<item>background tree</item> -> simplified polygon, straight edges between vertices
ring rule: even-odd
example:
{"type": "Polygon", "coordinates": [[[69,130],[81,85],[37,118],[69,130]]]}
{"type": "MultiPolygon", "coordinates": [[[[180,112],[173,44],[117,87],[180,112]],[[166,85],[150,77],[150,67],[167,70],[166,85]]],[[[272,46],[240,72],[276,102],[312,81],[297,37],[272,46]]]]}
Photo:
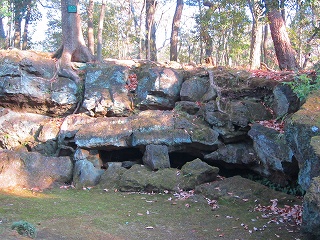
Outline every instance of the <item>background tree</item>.
{"type": "Polygon", "coordinates": [[[146,21],[145,25],[146,33],[145,43],[146,51],[146,58],[149,60],[153,61],[157,61],[157,55],[156,38],[156,34],[155,15],[157,5],[157,1],[155,0],[146,0],[146,21]]]}
{"type": "Polygon", "coordinates": [[[170,61],[177,61],[178,59],[178,35],[180,27],[180,23],[183,9],[184,4],[183,0],[177,0],[176,8],[175,13],[173,18],[171,35],[170,42],[170,61]]]}
{"type": "MultiPolygon", "coordinates": [[[[201,63],[205,56],[212,56],[217,65],[240,66],[248,66],[248,60],[252,57],[257,57],[251,63],[257,62],[253,68],[258,66],[260,57],[249,48],[257,44],[251,44],[256,27],[248,10],[249,3],[260,2],[265,7],[264,0],[185,0],[181,18],[177,45],[178,61],[187,62],[201,63]]],[[[102,56],[106,57],[123,59],[147,57],[147,47],[148,34],[146,26],[147,21],[146,0],[125,0],[121,1],[106,1],[106,11],[104,17],[102,35],[102,56]]],[[[319,1],[312,0],[304,1],[300,0],[290,1],[281,0],[285,11],[280,11],[280,15],[288,20],[284,24],[286,25],[292,48],[298,53],[300,65],[309,60],[309,66],[320,59],[318,30],[319,26],[319,1]]],[[[168,61],[170,57],[170,37],[177,0],[157,0],[153,21],[153,25],[157,31],[151,31],[149,36],[152,40],[152,32],[156,35],[157,48],[154,43],[155,55],[159,61],[168,61]]],[[[35,0],[44,5],[50,5],[48,12],[49,29],[46,33],[46,40],[40,44],[45,50],[50,51],[56,50],[62,43],[61,11],[57,10],[56,4],[60,10],[61,0],[35,0]]],[[[277,59],[273,42],[270,36],[268,22],[265,15],[259,18],[259,24],[265,24],[265,27],[257,27],[259,29],[263,28],[263,37],[256,36],[256,40],[263,39],[263,49],[261,57],[263,62],[268,61],[269,66],[273,68],[277,66],[277,59]]],[[[98,42],[96,37],[97,33],[101,6],[97,0],[93,8],[94,42],[95,49],[98,42]]],[[[79,0],[79,7],[78,12],[84,23],[88,22],[88,8],[89,0],[79,0]]],[[[13,19],[13,0],[10,0],[11,6],[9,13],[11,28],[4,25],[6,36],[11,36],[11,42],[14,30],[13,19]]],[[[88,25],[83,23],[82,28],[84,32],[88,32],[88,25]]],[[[89,47],[89,37],[86,33],[83,37],[89,47]]],[[[24,12],[21,28],[24,29],[23,23],[27,12],[24,12]]],[[[1,0],[6,4],[9,0],[1,0]]],[[[72,24],[73,29],[76,24],[72,24]]]]}
{"type": "Polygon", "coordinates": [[[98,61],[102,62],[102,39],[103,25],[105,14],[106,4],[106,0],[102,0],[100,15],[99,22],[98,33],[97,40],[98,38],[97,49],[97,57],[98,61]]]}
{"type": "Polygon", "coordinates": [[[296,53],[294,49],[292,48],[288,34],[286,30],[285,22],[280,11],[278,1],[270,0],[265,0],[266,10],[267,8],[267,14],[269,22],[271,34],[273,41],[276,54],[280,70],[294,70],[299,68],[298,64],[295,57],[296,53]]]}
{"type": "Polygon", "coordinates": [[[252,28],[250,51],[250,60],[249,58],[250,69],[257,69],[260,67],[261,57],[261,53],[262,31],[262,27],[261,20],[264,14],[262,2],[258,0],[248,0],[248,4],[252,17],[252,28]]]}
{"type": "Polygon", "coordinates": [[[0,0],[0,48],[6,48],[9,46],[9,42],[10,36],[6,31],[5,20],[5,18],[9,18],[11,15],[10,10],[9,12],[10,4],[7,0],[0,0]]]}
{"type": "Polygon", "coordinates": [[[87,20],[88,27],[87,31],[88,43],[88,47],[93,55],[94,55],[94,25],[93,21],[94,7],[94,0],[89,0],[89,3],[87,7],[88,21],[87,20]]]}
{"type": "Polygon", "coordinates": [[[298,56],[299,65],[306,69],[308,62],[313,62],[317,57],[317,52],[313,51],[320,45],[320,23],[319,19],[320,13],[320,1],[305,1],[297,0],[292,7],[296,13],[293,17],[290,24],[289,34],[292,44],[295,46],[298,56]]]}

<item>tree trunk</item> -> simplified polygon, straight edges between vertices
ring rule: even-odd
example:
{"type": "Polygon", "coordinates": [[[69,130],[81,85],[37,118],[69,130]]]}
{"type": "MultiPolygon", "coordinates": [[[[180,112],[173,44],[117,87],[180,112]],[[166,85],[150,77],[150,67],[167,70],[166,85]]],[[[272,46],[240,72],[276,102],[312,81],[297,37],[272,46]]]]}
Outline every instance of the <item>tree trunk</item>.
{"type": "Polygon", "coordinates": [[[298,64],[295,57],[296,53],[292,47],[290,41],[286,28],[285,23],[280,12],[278,7],[276,5],[279,1],[266,0],[266,5],[268,13],[267,15],[269,21],[271,34],[274,45],[277,58],[280,70],[294,70],[299,68],[298,64]]]}
{"type": "Polygon", "coordinates": [[[89,0],[89,4],[87,8],[88,18],[88,23],[87,21],[88,29],[87,35],[88,39],[88,47],[90,50],[91,54],[95,55],[94,54],[94,27],[93,20],[94,4],[94,0],[89,0]]]}
{"type": "Polygon", "coordinates": [[[79,12],[79,0],[61,0],[62,26],[62,45],[52,57],[60,58],[59,63],[59,75],[70,78],[77,82],[81,81],[79,77],[72,69],[71,61],[78,62],[88,62],[93,60],[94,58],[90,51],[88,47],[86,47],[82,32],[80,16],[78,12],[68,12],[68,5],[76,6],[79,12]]]}
{"type": "Polygon", "coordinates": [[[200,32],[199,42],[200,54],[199,59],[200,57],[199,63],[202,64],[203,54],[203,41],[202,36],[203,28],[201,23],[203,16],[201,4],[201,0],[198,0],[199,16],[200,20],[199,25],[200,29],[199,33],[200,32]]]}
{"type": "Polygon", "coordinates": [[[21,47],[21,26],[22,18],[23,2],[20,0],[15,0],[14,3],[14,47],[20,49],[21,47]]]}
{"type": "Polygon", "coordinates": [[[26,50],[27,49],[28,39],[28,29],[31,16],[31,1],[28,1],[27,6],[27,13],[25,19],[25,23],[24,30],[22,38],[22,50],[26,50]]]}
{"type": "Polygon", "coordinates": [[[178,41],[178,36],[180,25],[181,18],[184,4],[183,1],[184,0],[177,0],[177,3],[175,13],[173,18],[172,27],[171,37],[170,46],[170,61],[177,61],[178,59],[178,53],[177,49],[178,41]]]}
{"type": "Polygon", "coordinates": [[[248,0],[248,4],[252,15],[253,20],[252,25],[251,43],[250,50],[250,60],[249,58],[250,69],[257,69],[260,67],[261,57],[261,51],[262,31],[260,17],[262,16],[263,12],[259,4],[256,0],[252,1],[248,0]]]}
{"type": "Polygon", "coordinates": [[[268,48],[267,44],[269,32],[269,25],[267,24],[265,24],[264,29],[263,44],[263,61],[267,66],[268,64],[268,48]]]}
{"type": "Polygon", "coordinates": [[[97,40],[98,38],[97,49],[97,57],[98,61],[102,62],[102,41],[103,25],[105,14],[106,4],[106,0],[102,0],[102,2],[100,14],[99,21],[98,33],[97,40]]]}
{"type": "Polygon", "coordinates": [[[3,17],[0,17],[0,46],[1,50],[3,48],[5,48],[6,44],[5,45],[6,39],[6,35],[3,22],[3,17]]]}
{"type": "Polygon", "coordinates": [[[146,39],[145,43],[146,47],[146,58],[149,60],[153,61],[157,61],[157,57],[156,38],[156,27],[154,19],[156,10],[157,2],[156,0],[146,0],[146,39]]]}

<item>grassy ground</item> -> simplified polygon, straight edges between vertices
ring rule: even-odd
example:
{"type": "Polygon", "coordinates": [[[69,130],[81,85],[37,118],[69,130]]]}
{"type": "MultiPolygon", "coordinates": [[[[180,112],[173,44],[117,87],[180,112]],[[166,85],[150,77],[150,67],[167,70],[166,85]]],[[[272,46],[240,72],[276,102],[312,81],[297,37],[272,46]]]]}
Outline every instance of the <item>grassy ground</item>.
{"type": "Polygon", "coordinates": [[[299,227],[292,224],[277,223],[267,223],[270,219],[261,218],[261,213],[253,211],[255,203],[250,200],[246,202],[240,199],[233,199],[221,198],[218,202],[219,208],[213,211],[204,198],[200,196],[185,200],[176,200],[172,194],[147,194],[110,192],[94,189],[89,190],[55,189],[41,193],[34,193],[30,191],[0,192],[0,239],[31,239],[20,235],[15,231],[11,230],[11,224],[16,221],[24,220],[35,225],[37,229],[37,239],[48,239],[52,240],[67,239],[87,240],[112,239],[150,239],[154,240],[159,239],[247,239],[308,239],[300,233],[299,227]],[[264,225],[268,226],[262,231],[253,231],[254,227],[262,229],[264,225]]]}

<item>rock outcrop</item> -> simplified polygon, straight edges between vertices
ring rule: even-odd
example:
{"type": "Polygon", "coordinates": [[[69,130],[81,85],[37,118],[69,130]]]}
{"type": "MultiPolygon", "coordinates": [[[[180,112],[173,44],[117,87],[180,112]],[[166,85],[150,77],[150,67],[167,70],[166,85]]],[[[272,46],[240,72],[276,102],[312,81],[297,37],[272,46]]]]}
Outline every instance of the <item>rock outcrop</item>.
{"type": "Polygon", "coordinates": [[[71,159],[68,157],[45,157],[45,156],[35,152],[17,152],[9,150],[0,150],[0,188],[7,188],[22,187],[30,189],[34,188],[43,189],[51,187],[55,184],[59,184],[70,183],[72,179],[72,173],[73,165],[71,159]]]}
{"type": "Polygon", "coordinates": [[[299,176],[298,180],[303,189],[306,190],[309,188],[312,178],[319,176],[320,163],[319,146],[317,140],[320,135],[320,92],[317,91],[310,95],[303,106],[286,121],[285,130],[285,134],[286,140],[290,148],[292,149],[294,156],[298,162],[299,166],[299,176]]]}
{"type": "MultiPolygon", "coordinates": [[[[2,169],[0,172],[1,188],[18,186],[46,188],[55,183],[73,182],[77,188],[96,186],[104,188],[115,188],[124,191],[153,191],[191,189],[203,183],[215,180],[218,173],[218,166],[229,171],[240,169],[252,171],[283,185],[297,180],[302,188],[313,195],[311,180],[319,176],[319,158],[320,126],[319,119],[320,93],[316,92],[311,95],[303,106],[290,88],[279,81],[252,72],[217,67],[206,69],[201,67],[184,70],[180,65],[176,68],[143,60],[109,60],[102,63],[75,64],[83,81],[76,83],[69,79],[59,76],[56,63],[49,56],[31,51],[14,50],[0,51],[0,157],[2,169]],[[263,120],[281,119],[287,117],[284,132],[278,132],[257,123],[263,120]],[[181,170],[172,168],[178,166],[181,170]]],[[[306,203],[306,219],[311,219],[313,206],[310,201],[306,203]]],[[[312,231],[318,223],[310,222],[311,226],[306,226],[307,231],[312,231]]]]}

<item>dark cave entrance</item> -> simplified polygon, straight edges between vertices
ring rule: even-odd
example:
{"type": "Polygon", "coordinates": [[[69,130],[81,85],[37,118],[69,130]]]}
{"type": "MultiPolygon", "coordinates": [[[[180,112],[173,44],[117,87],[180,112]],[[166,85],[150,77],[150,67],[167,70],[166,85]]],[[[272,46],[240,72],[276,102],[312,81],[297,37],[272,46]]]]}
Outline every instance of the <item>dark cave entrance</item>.
{"type": "Polygon", "coordinates": [[[124,167],[132,165],[138,163],[138,164],[142,164],[142,160],[143,154],[138,148],[123,148],[125,149],[109,150],[98,150],[99,154],[101,161],[102,159],[103,164],[107,166],[109,162],[122,162],[124,167]]]}

